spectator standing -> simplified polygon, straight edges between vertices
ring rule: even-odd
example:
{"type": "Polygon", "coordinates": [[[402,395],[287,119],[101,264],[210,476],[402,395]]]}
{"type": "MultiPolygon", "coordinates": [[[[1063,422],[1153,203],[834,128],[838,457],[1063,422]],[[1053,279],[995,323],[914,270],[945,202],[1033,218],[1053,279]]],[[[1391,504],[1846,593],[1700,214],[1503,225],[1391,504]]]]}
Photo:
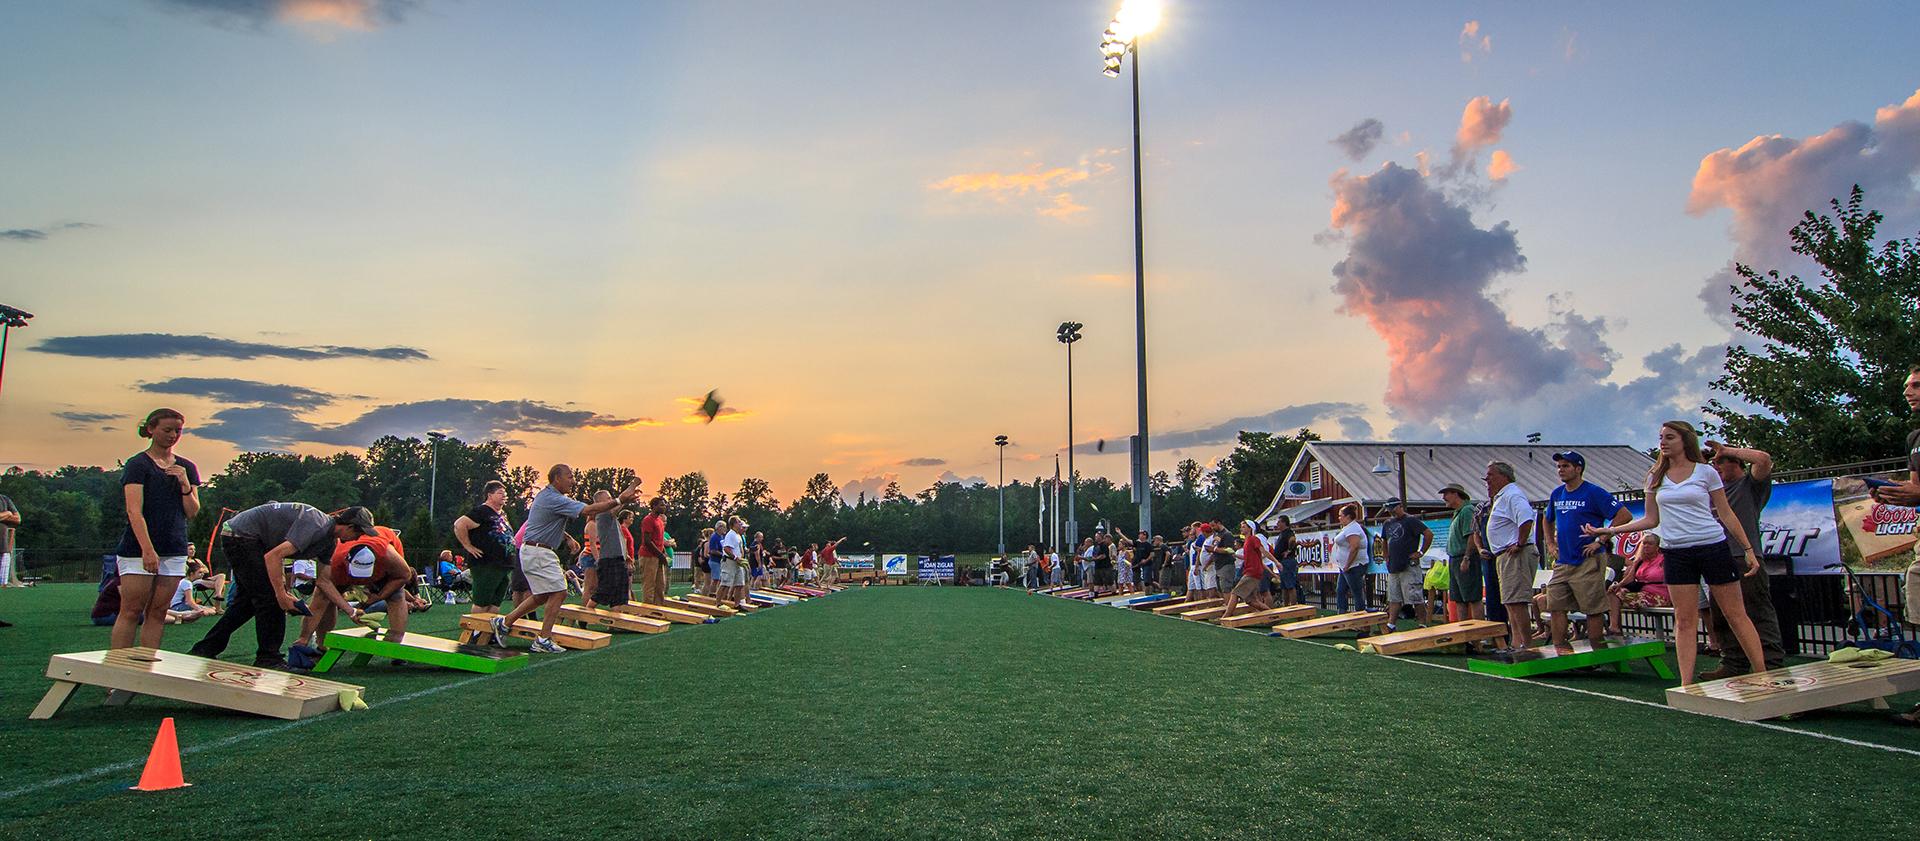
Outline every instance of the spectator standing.
{"type": "Polygon", "coordinates": [[[1390,498],[1386,504],[1390,516],[1381,526],[1386,552],[1388,619],[1386,629],[1389,633],[1397,631],[1402,605],[1415,606],[1420,626],[1431,623],[1431,608],[1424,594],[1424,575],[1417,563],[1431,546],[1432,533],[1425,524],[1408,514],[1404,501],[1398,498],[1390,498]]]}
{"type": "Polygon", "coordinates": [[[1505,609],[1510,635],[1508,650],[1518,652],[1533,640],[1529,606],[1532,600],[1534,577],[1539,568],[1539,554],[1533,543],[1534,512],[1530,502],[1516,484],[1516,472],[1510,463],[1496,461],[1489,463],[1484,476],[1491,500],[1486,531],[1487,551],[1493,558],[1499,581],[1499,600],[1505,609]]]}
{"type": "Polygon", "coordinates": [[[1472,504],[1470,495],[1461,483],[1450,483],[1439,492],[1452,514],[1449,526],[1446,550],[1449,558],[1448,599],[1458,605],[1461,619],[1484,619],[1484,595],[1480,564],[1473,547],[1477,506],[1472,504]]]}
{"type": "Polygon", "coordinates": [[[1629,523],[1605,528],[1582,527],[1586,534],[1603,537],[1660,527],[1665,558],[1665,576],[1674,602],[1676,651],[1683,686],[1695,682],[1694,667],[1698,652],[1693,642],[1699,626],[1699,585],[1705,579],[1715,608],[1724,613],[1749,663],[1765,663],[1758,632],[1747,615],[1739,581],[1743,573],[1726,544],[1732,543],[1746,562],[1745,574],[1757,574],[1760,566],[1753,543],[1727,503],[1724,485],[1717,470],[1705,463],[1696,430],[1686,421],[1669,421],[1661,426],[1659,457],[1648,477],[1646,515],[1629,523]]]}
{"type": "Polygon", "coordinates": [[[1293,527],[1290,517],[1283,515],[1278,518],[1279,530],[1273,541],[1272,554],[1279,565],[1278,586],[1278,604],[1283,607],[1301,603],[1299,588],[1299,556],[1297,535],[1293,527]]]}
{"type": "Polygon", "coordinates": [[[1350,596],[1355,610],[1366,611],[1370,609],[1370,595],[1367,591],[1366,576],[1371,557],[1368,534],[1360,522],[1362,509],[1358,503],[1349,503],[1340,507],[1337,517],[1341,527],[1334,537],[1330,558],[1338,573],[1336,588],[1336,604],[1338,613],[1348,613],[1350,596]]]}
{"type": "Polygon", "coordinates": [[[642,603],[657,605],[666,605],[669,556],[666,544],[666,504],[663,497],[655,496],[649,502],[649,511],[642,521],[636,549],[642,580],[642,603]]]}
{"type": "MultiPolygon", "coordinates": [[[[1749,538],[1756,542],[1755,556],[1761,555],[1760,514],[1770,499],[1772,464],[1771,455],[1761,450],[1735,447],[1716,441],[1707,441],[1706,448],[1724,485],[1727,503],[1749,538]]],[[[1763,562],[1759,571],[1740,578],[1739,583],[1747,615],[1760,637],[1766,669],[1781,668],[1785,660],[1782,630],[1771,595],[1769,578],[1763,562]]],[[[1701,674],[1700,680],[1712,680],[1745,674],[1754,668],[1737,645],[1722,648],[1722,663],[1718,668],[1701,674]]],[[[1724,640],[1733,636],[1723,609],[1712,611],[1712,632],[1724,640]]]]}
{"type": "Polygon", "coordinates": [[[472,597],[470,613],[496,613],[507,598],[512,567],[512,533],[504,509],[507,493],[504,483],[496,480],[487,482],[483,488],[483,500],[455,521],[453,531],[457,542],[467,553],[472,584],[472,597]]]}
{"type": "Polygon", "coordinates": [[[186,577],[189,552],[187,524],[199,511],[197,466],[173,452],[184,431],[184,416],[173,409],[153,409],[137,430],[139,437],[151,440],[150,446],[126,461],[121,480],[127,523],[116,549],[122,603],[111,634],[110,648],[132,647],[137,643],[148,648],[160,649],[168,611],[178,584],[186,577]]]}
{"type": "Polygon", "coordinates": [[[1592,538],[1581,531],[1586,526],[1621,525],[1632,518],[1612,493],[1584,480],[1585,461],[1582,454],[1572,450],[1552,455],[1561,484],[1550,493],[1548,515],[1544,521],[1545,541],[1555,554],[1551,577],[1546,588],[1552,646],[1567,648],[1569,613],[1578,611],[1586,615],[1587,637],[1596,647],[1603,642],[1610,603],[1607,592],[1606,572],[1611,558],[1611,541],[1592,538]]]}
{"type": "MultiPolygon", "coordinates": [[[[621,515],[628,512],[617,510],[618,505],[593,515],[592,528],[595,533],[597,548],[595,568],[598,572],[595,589],[589,596],[596,606],[611,608],[627,604],[631,599],[631,574],[632,564],[625,531],[621,524],[621,515]]],[[[594,499],[596,503],[606,502],[612,495],[603,490],[596,492],[594,499]]]]}
{"type": "Polygon", "coordinates": [[[0,494],[0,586],[14,586],[16,577],[13,563],[15,547],[14,543],[15,529],[21,522],[20,512],[14,502],[6,495],[0,494]]]}

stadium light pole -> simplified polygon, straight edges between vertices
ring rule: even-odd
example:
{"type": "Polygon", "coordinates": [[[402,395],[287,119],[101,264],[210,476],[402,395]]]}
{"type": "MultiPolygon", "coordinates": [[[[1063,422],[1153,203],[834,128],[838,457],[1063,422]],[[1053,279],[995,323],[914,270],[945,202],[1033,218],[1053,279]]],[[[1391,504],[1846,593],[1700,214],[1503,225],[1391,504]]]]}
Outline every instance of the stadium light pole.
{"type": "Polygon", "coordinates": [[[1066,345],[1067,355],[1067,502],[1065,515],[1066,533],[1063,537],[1063,544],[1077,548],[1077,510],[1075,504],[1075,488],[1077,483],[1073,465],[1073,399],[1071,345],[1084,337],[1079,333],[1085,324],[1068,321],[1061,324],[1057,331],[1057,340],[1066,345]]]}
{"type": "Polygon", "coordinates": [[[25,328],[34,316],[30,313],[0,303],[0,381],[3,381],[5,354],[8,335],[11,329],[17,327],[25,328]]]}
{"type": "Polygon", "coordinates": [[[998,536],[999,553],[1003,559],[1006,555],[1006,549],[1004,519],[1004,451],[1009,442],[1008,435],[997,435],[994,440],[999,454],[998,515],[998,536]]]}
{"type": "Polygon", "coordinates": [[[1139,530],[1152,533],[1152,495],[1145,478],[1150,474],[1148,455],[1150,451],[1147,394],[1142,181],[1142,154],[1140,122],[1139,39],[1159,24],[1161,13],[1159,0],[1125,0],[1104,34],[1101,49],[1104,60],[1103,74],[1111,78],[1118,77],[1126,55],[1130,53],[1135,57],[1131,67],[1134,200],[1137,406],[1138,436],[1133,483],[1137,490],[1139,530]]]}

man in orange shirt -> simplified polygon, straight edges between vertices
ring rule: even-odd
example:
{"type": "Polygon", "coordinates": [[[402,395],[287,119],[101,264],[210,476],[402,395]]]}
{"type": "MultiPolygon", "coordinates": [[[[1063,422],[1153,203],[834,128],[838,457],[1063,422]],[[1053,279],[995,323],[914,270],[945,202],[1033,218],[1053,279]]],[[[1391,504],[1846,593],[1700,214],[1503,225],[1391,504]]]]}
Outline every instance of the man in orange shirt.
{"type": "Polygon", "coordinates": [[[414,578],[414,572],[404,559],[404,547],[397,532],[386,526],[374,526],[376,534],[341,543],[336,547],[327,570],[316,577],[316,592],[309,602],[309,615],[303,621],[299,640],[301,644],[318,645],[335,626],[338,613],[345,613],[351,622],[359,619],[366,605],[387,601],[390,628],[385,637],[390,642],[402,642],[409,617],[409,601],[401,592],[414,578]],[[344,597],[345,591],[357,587],[364,588],[366,595],[358,608],[344,597]]]}

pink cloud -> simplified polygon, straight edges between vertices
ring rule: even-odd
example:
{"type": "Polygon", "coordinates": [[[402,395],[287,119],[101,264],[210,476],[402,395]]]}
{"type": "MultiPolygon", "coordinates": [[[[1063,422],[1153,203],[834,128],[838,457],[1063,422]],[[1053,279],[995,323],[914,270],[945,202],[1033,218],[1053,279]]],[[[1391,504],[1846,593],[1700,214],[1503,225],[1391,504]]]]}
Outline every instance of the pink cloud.
{"type": "Polygon", "coordinates": [[[1488,168],[1488,175],[1491,180],[1498,181],[1503,181],[1511,174],[1522,169],[1505,150],[1495,150],[1491,156],[1488,168]]]}

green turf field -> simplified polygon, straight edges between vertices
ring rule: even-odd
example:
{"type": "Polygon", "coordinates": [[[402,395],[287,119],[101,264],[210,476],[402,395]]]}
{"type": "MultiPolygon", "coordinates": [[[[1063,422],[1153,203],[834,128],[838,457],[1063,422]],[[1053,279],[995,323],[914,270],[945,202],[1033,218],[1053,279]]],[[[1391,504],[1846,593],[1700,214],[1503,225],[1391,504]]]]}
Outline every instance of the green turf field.
{"type": "MultiPolygon", "coordinates": [[[[543,657],[529,668],[494,676],[375,666],[338,669],[328,677],[367,685],[372,710],[287,723],[138,698],[130,707],[105,708],[85,689],[56,720],[29,723],[49,653],[104,647],[107,632],[85,623],[92,586],[52,585],[0,593],[0,669],[0,830],[2,838],[700,838],[1720,838],[1899,839],[1920,836],[1920,730],[1894,728],[1863,705],[1764,727],[1681,714],[1659,705],[1663,684],[1649,675],[1575,674],[1534,685],[1416,664],[1465,665],[1459,656],[1383,658],[1005,589],[898,587],[864,589],[661,635],[620,637],[608,650],[543,657]],[[161,716],[176,717],[190,789],[153,794],[128,793],[161,716]]],[[[171,628],[166,648],[182,651],[206,630],[206,624],[171,628]]],[[[456,614],[439,604],[414,628],[445,632],[456,614]]],[[[250,656],[251,632],[243,629],[229,658],[250,656]]]]}

